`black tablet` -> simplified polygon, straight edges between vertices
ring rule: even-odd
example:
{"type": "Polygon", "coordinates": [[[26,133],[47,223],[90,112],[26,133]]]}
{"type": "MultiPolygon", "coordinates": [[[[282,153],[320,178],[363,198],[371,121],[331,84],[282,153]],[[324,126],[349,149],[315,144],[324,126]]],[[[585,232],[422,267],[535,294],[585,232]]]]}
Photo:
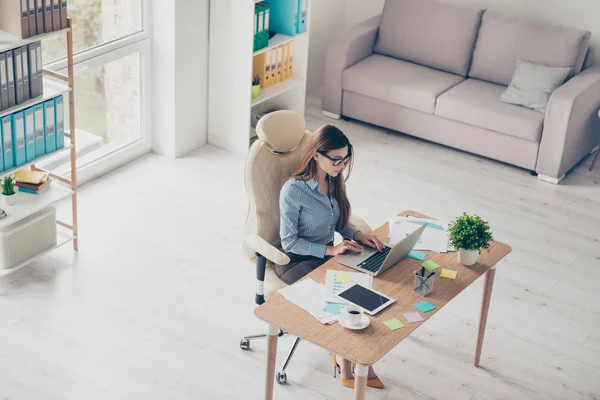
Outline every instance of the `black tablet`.
{"type": "Polygon", "coordinates": [[[361,307],[367,314],[374,315],[394,302],[395,300],[380,293],[372,289],[367,288],[358,284],[356,284],[337,294],[337,297],[348,303],[361,307]]]}

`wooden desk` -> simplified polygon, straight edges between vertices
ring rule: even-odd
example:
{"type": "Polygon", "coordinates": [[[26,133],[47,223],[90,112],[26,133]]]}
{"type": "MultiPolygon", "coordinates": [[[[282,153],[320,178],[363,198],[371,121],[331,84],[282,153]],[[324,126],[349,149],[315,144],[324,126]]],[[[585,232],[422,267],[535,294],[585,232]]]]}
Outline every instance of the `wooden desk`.
{"type": "MultiPolygon", "coordinates": [[[[483,250],[477,263],[471,267],[461,266],[455,252],[441,253],[428,252],[427,259],[431,259],[445,268],[459,271],[456,280],[441,278],[436,274],[433,293],[425,298],[413,293],[414,271],[419,270],[421,261],[406,258],[373,280],[373,289],[394,298],[396,302],[374,316],[369,316],[371,323],[366,329],[359,331],[347,330],[338,323],[331,325],[323,325],[312,316],[279,294],[275,295],[255,310],[256,317],[268,322],[266,380],[265,399],[271,400],[273,395],[278,328],[304,339],[356,363],[354,399],[365,399],[368,366],[375,364],[378,360],[446,305],[451,300],[482,275],[486,273],[474,365],[479,366],[481,352],[495,273],[495,264],[512,250],[508,245],[492,241],[489,251],[483,250]],[[404,322],[403,313],[417,310],[413,305],[425,299],[437,308],[427,313],[421,313],[425,321],[418,323],[410,323],[404,328],[391,332],[382,322],[395,317],[404,322]]],[[[309,278],[319,283],[325,283],[327,269],[356,271],[338,263],[340,255],[332,258],[304,278],[309,278]]],[[[385,223],[373,232],[384,242],[388,242],[389,224],[385,223]]],[[[428,217],[413,211],[404,211],[398,215],[405,216],[428,217]]]]}

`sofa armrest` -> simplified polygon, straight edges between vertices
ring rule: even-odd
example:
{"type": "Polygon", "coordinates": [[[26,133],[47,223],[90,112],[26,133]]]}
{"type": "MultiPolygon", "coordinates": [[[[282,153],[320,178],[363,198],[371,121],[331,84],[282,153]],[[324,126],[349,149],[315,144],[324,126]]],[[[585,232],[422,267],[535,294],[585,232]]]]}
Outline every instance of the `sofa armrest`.
{"type": "Polygon", "coordinates": [[[246,245],[252,249],[257,253],[263,256],[267,259],[276,264],[283,265],[289,264],[290,260],[288,256],[269,243],[261,237],[257,235],[250,235],[245,238],[246,245]]]}
{"type": "Polygon", "coordinates": [[[372,54],[381,18],[381,15],[368,19],[354,26],[339,32],[335,35],[327,47],[325,57],[322,100],[322,111],[337,115],[341,115],[342,103],[342,74],[345,69],[372,54]]]}
{"type": "Polygon", "coordinates": [[[362,219],[361,218],[354,215],[350,215],[349,222],[353,225],[361,232],[365,234],[368,234],[372,232],[372,228],[362,219]]]}
{"type": "Polygon", "coordinates": [[[537,161],[536,172],[540,175],[552,178],[556,181],[560,181],[565,174],[569,170],[591,151],[600,141],[600,120],[597,113],[600,108],[600,66],[592,66],[571,79],[552,94],[546,110],[543,132],[537,161]]]}

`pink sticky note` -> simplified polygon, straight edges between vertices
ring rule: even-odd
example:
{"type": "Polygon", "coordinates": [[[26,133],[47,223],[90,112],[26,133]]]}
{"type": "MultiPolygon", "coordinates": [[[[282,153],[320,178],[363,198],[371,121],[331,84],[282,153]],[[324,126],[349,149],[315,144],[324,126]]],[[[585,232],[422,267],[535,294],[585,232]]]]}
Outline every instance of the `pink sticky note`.
{"type": "Polygon", "coordinates": [[[409,323],[424,321],[424,320],[421,315],[417,312],[411,312],[407,313],[404,313],[404,316],[409,323]]]}

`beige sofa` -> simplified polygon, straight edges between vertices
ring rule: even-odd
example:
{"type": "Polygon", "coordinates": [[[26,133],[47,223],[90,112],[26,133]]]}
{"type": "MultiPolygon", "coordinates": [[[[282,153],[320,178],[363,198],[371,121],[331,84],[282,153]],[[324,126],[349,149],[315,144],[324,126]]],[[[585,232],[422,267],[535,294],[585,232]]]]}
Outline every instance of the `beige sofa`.
{"type": "Polygon", "coordinates": [[[581,30],[541,24],[491,11],[456,6],[425,0],[387,0],[382,15],[365,21],[338,34],[330,44],[326,55],[322,106],[323,114],[336,119],[343,115],[504,162],[536,172],[540,179],[554,183],[560,182],[569,170],[600,143],[600,66],[590,65],[592,58],[588,49],[590,33],[581,30]],[[556,67],[570,67],[573,75],[552,94],[545,113],[520,106],[500,102],[498,98],[510,82],[518,59],[556,67]]]}

